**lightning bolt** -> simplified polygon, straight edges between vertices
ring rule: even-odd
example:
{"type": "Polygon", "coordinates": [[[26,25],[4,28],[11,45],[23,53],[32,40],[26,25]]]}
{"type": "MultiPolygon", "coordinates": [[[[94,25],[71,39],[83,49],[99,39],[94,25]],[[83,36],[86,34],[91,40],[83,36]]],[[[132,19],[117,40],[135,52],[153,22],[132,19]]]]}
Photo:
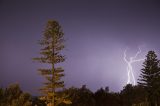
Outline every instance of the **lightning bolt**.
{"type": "Polygon", "coordinates": [[[133,63],[142,61],[145,59],[136,59],[139,54],[141,53],[141,50],[140,47],[138,51],[135,55],[135,56],[129,58],[129,60],[127,60],[127,55],[126,57],[127,48],[124,52],[124,57],[123,58],[124,60],[127,64],[127,73],[128,79],[127,80],[127,84],[131,84],[136,85],[136,82],[135,77],[133,73],[134,71],[132,65],[133,63]]]}

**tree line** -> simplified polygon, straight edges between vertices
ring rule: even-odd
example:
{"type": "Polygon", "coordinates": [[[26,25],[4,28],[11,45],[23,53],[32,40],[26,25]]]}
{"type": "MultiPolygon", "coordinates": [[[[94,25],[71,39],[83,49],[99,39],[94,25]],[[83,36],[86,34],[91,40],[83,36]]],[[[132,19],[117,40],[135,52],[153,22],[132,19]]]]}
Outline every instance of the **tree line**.
{"type": "MultiPolygon", "coordinates": [[[[61,103],[57,106],[152,106],[150,105],[149,105],[149,101],[147,99],[147,95],[148,95],[147,91],[143,86],[139,85],[134,86],[130,84],[128,84],[119,92],[113,92],[109,91],[109,87],[101,88],[94,92],[93,92],[89,89],[88,89],[86,85],[84,85],[81,87],[80,88],[72,87],[66,89],[66,88],[61,91],[58,92],[60,93],[64,93],[68,95],[68,97],[67,98],[73,103],[69,104],[61,103]]],[[[8,87],[4,89],[1,88],[0,91],[0,106],[50,106],[46,104],[46,100],[41,99],[41,96],[32,96],[31,94],[23,92],[20,88],[18,84],[13,84],[8,87]]],[[[160,97],[158,102],[155,103],[160,103],[160,97]]],[[[159,106],[158,104],[156,105],[152,105],[155,106],[159,106]]]]}
{"type": "Polygon", "coordinates": [[[61,51],[65,48],[64,41],[64,34],[61,27],[57,21],[53,20],[49,20],[44,31],[43,38],[39,42],[42,48],[40,50],[40,56],[32,59],[41,63],[51,65],[47,68],[39,68],[38,70],[41,75],[46,79],[43,87],[40,88],[40,92],[44,95],[37,97],[33,97],[29,94],[21,91],[19,85],[11,85],[5,89],[1,88],[0,91],[0,106],[14,106],[28,106],[84,106],[160,106],[160,60],[158,60],[156,53],[153,51],[149,51],[147,55],[144,63],[143,63],[140,76],[138,80],[138,85],[134,86],[129,84],[124,87],[122,91],[118,92],[110,92],[108,87],[99,89],[94,93],[90,90],[84,85],[80,88],[73,87],[66,89],[64,86],[64,81],[61,79],[64,75],[64,70],[60,63],[65,62],[65,57],[61,51]]]}

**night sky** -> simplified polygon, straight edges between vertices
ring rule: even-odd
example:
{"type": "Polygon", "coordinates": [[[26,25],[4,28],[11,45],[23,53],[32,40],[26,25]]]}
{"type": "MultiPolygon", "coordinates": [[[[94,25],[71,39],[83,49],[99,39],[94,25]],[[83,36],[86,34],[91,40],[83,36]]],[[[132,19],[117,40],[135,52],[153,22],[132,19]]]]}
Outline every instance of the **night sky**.
{"type": "MultiPolygon", "coordinates": [[[[129,48],[127,56],[133,56],[138,51],[138,47],[141,46],[142,52],[138,58],[144,58],[149,50],[156,50],[157,56],[160,51],[159,47],[160,43],[160,4],[159,0],[109,0],[0,0],[0,72],[0,86],[5,87],[11,83],[19,83],[22,89],[35,95],[37,95],[38,91],[37,89],[41,87],[44,80],[43,76],[38,75],[37,69],[46,66],[33,61],[32,58],[39,56],[40,46],[38,42],[42,37],[45,26],[49,19],[54,19],[58,21],[62,27],[65,34],[66,43],[65,41],[66,49],[62,52],[66,55],[67,59],[62,65],[65,70],[65,78],[64,78],[66,87],[72,87],[70,86],[80,87],[85,84],[93,91],[95,91],[101,87],[109,86],[111,91],[120,91],[127,82],[127,75],[126,64],[123,59],[123,53],[126,48],[129,48]]],[[[142,67],[142,62],[133,64],[136,79],[138,79],[139,74],[142,67]]]]}

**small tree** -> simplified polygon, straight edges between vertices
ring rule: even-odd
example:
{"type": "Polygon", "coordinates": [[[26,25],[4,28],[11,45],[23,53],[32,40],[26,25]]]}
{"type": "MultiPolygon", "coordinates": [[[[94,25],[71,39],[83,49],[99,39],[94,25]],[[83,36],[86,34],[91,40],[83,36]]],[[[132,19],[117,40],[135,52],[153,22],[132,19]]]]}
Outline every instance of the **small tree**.
{"type": "Polygon", "coordinates": [[[160,75],[159,60],[158,61],[157,56],[154,51],[149,51],[147,55],[144,64],[143,62],[143,67],[144,67],[141,71],[140,78],[138,84],[144,87],[145,88],[146,88],[148,95],[148,101],[150,104],[150,106],[157,106],[158,102],[158,97],[160,97],[160,75]]]}
{"type": "Polygon", "coordinates": [[[5,89],[0,88],[0,97],[1,95],[0,100],[0,106],[32,106],[31,97],[31,95],[27,93],[24,93],[20,88],[18,84],[13,84],[9,86],[5,89]]]}
{"type": "MultiPolygon", "coordinates": [[[[70,100],[71,98],[72,104],[68,105],[71,106],[95,106],[94,93],[93,95],[92,91],[89,90],[86,86],[87,85],[84,85],[80,88],[78,88],[72,87],[68,89],[65,89],[64,92],[69,95],[70,100]]],[[[59,106],[67,106],[63,104],[62,104],[59,106]]]]}
{"type": "Polygon", "coordinates": [[[134,95],[133,88],[132,84],[127,84],[121,92],[122,97],[123,99],[122,98],[123,102],[123,105],[126,106],[131,106],[133,102],[134,95]]]}
{"type": "Polygon", "coordinates": [[[42,68],[43,69],[38,69],[38,70],[42,76],[44,76],[47,80],[48,81],[44,83],[44,87],[43,87],[40,89],[41,91],[44,95],[44,96],[40,98],[44,98],[42,99],[46,100],[47,104],[49,104],[52,106],[56,106],[62,102],[68,103],[65,99],[66,96],[62,95],[59,95],[57,91],[61,88],[65,87],[64,86],[64,81],[61,80],[61,79],[64,75],[64,71],[62,67],[56,67],[58,63],[64,62],[65,58],[64,57],[60,52],[64,49],[64,35],[62,31],[61,27],[58,22],[54,20],[49,20],[51,21],[48,21],[45,31],[44,30],[44,35],[42,40],[40,40],[40,44],[42,47],[41,52],[40,50],[41,57],[35,58],[34,59],[34,60],[38,60],[41,63],[45,63],[50,65],[50,68],[46,69],[42,68]]]}

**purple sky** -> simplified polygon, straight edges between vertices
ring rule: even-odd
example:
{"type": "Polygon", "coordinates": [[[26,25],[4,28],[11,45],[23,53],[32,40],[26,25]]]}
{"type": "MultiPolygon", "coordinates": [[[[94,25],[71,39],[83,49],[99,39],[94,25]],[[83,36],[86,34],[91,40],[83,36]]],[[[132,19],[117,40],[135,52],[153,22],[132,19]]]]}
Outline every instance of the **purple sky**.
{"type": "MultiPolygon", "coordinates": [[[[133,56],[136,52],[139,46],[143,45],[142,50],[142,54],[138,57],[141,58],[145,56],[148,50],[155,50],[158,55],[159,49],[160,41],[160,4],[159,0],[84,0],[0,0],[0,46],[1,50],[0,55],[0,86],[6,87],[8,84],[16,82],[20,84],[23,90],[34,94],[38,94],[37,88],[40,88],[44,80],[42,76],[38,75],[37,68],[46,66],[32,61],[33,56],[37,58],[40,47],[36,42],[42,38],[43,31],[46,24],[47,20],[52,19],[58,20],[62,27],[65,34],[66,42],[66,48],[64,52],[67,57],[66,61],[63,65],[65,69],[65,81],[66,87],[76,86],[77,87],[81,87],[84,83],[89,88],[94,91],[101,87],[109,86],[111,91],[120,91],[127,81],[127,77],[126,64],[123,60],[123,52],[128,47],[129,56],[133,56]]],[[[139,75],[142,63],[140,62],[134,65],[136,80],[139,75]]]]}

